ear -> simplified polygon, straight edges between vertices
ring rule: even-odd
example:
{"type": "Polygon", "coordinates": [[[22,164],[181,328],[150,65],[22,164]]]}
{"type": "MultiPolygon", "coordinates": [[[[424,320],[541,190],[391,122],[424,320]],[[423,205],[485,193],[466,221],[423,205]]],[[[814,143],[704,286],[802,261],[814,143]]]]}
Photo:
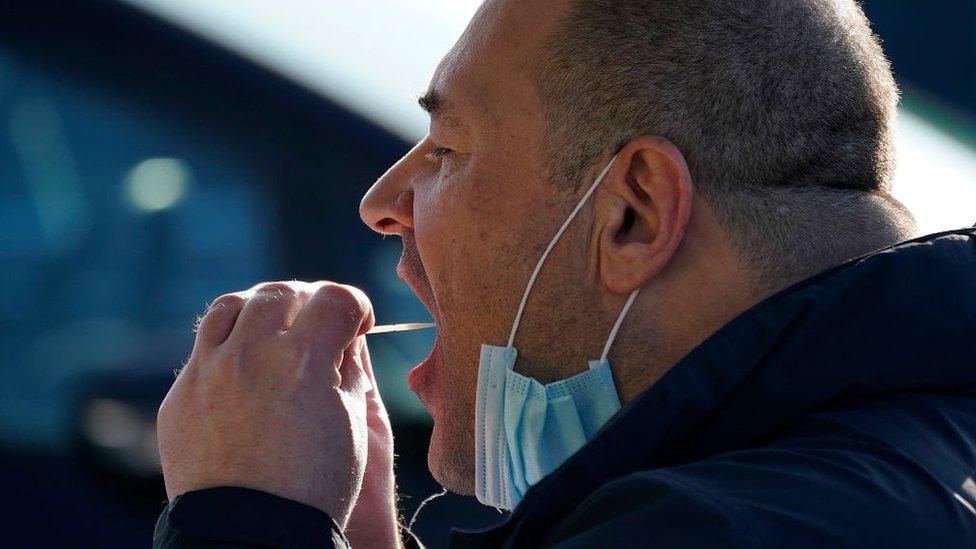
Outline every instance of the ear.
{"type": "Polygon", "coordinates": [[[669,140],[658,136],[641,136],[630,141],[617,155],[616,161],[601,186],[602,199],[598,208],[595,229],[601,232],[597,235],[599,272],[606,289],[616,293],[630,293],[661,272],[674,256],[689,222],[693,199],[691,175],[683,155],[669,140]]]}

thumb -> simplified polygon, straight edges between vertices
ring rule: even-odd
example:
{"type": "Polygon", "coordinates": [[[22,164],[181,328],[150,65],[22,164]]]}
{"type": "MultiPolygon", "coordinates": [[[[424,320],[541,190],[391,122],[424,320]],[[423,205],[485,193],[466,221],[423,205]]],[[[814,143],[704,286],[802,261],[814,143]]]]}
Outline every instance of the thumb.
{"type": "Polygon", "coordinates": [[[376,428],[381,428],[389,432],[389,418],[376,381],[367,344],[364,339],[360,352],[360,361],[363,366],[371,386],[366,395],[367,413],[368,424],[376,428]]]}
{"type": "Polygon", "coordinates": [[[371,392],[375,386],[373,382],[371,368],[367,373],[368,353],[366,357],[367,361],[364,363],[362,350],[365,346],[365,336],[358,336],[344,351],[339,371],[340,375],[340,389],[358,396],[371,392]]]}
{"type": "Polygon", "coordinates": [[[360,336],[360,339],[362,343],[358,351],[360,364],[361,364],[371,386],[368,392],[378,394],[378,387],[376,383],[371,361],[371,359],[365,337],[360,336]]]}

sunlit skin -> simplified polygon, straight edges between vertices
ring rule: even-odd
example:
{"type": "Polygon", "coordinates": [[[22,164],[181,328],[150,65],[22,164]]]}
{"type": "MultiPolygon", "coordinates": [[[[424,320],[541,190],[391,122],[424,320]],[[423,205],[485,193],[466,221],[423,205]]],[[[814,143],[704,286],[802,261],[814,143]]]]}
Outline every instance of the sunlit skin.
{"type": "MultiPolygon", "coordinates": [[[[404,251],[398,271],[428,307],[439,326],[432,357],[410,373],[409,383],[433,416],[434,426],[428,461],[434,478],[454,493],[474,493],[474,410],[480,344],[505,345],[524,288],[539,256],[588,185],[575,190],[552,177],[543,144],[547,128],[533,80],[544,39],[565,7],[564,1],[487,0],[435,73],[423,105],[432,113],[430,133],[380,179],[363,199],[360,216],[374,230],[403,237],[404,251]]],[[[305,283],[292,281],[264,285],[218,298],[201,320],[191,359],[160,407],[156,428],[168,497],[222,484],[253,488],[302,502],[329,513],[356,548],[398,545],[392,435],[362,335],[373,325],[372,306],[361,291],[327,282],[305,283]]],[[[757,300],[731,240],[697,194],[682,152],[662,136],[638,135],[588,168],[585,179],[592,181],[616,151],[615,164],[548,259],[528,302],[515,345],[520,355],[515,370],[546,383],[586,370],[587,359],[595,359],[630,292],[642,289],[609,355],[618,392],[626,404],[708,336],[757,300]]]]}
{"type": "MultiPolygon", "coordinates": [[[[474,412],[479,348],[482,343],[504,345],[529,276],[546,245],[586,188],[569,189],[552,178],[543,146],[546,129],[542,105],[532,84],[543,41],[565,7],[563,1],[527,2],[487,1],[438,67],[420,104],[431,113],[430,134],[376,182],[362,202],[362,220],[379,232],[402,235],[405,248],[398,271],[423,300],[438,323],[438,339],[431,360],[411,373],[410,384],[433,416],[434,426],[428,461],[434,478],[453,491],[472,495],[474,486],[474,412]]],[[[704,204],[695,198],[683,154],[663,138],[641,135],[626,145],[600,188],[552,252],[532,292],[515,343],[520,355],[516,370],[546,383],[586,370],[586,360],[598,357],[614,320],[632,289],[644,287],[609,356],[622,400],[631,400],[696,344],[753,300],[736,255],[704,204]],[[623,224],[628,208],[636,215],[633,226],[623,224]]],[[[610,158],[609,154],[589,170],[586,181],[592,181],[610,158]]]]}

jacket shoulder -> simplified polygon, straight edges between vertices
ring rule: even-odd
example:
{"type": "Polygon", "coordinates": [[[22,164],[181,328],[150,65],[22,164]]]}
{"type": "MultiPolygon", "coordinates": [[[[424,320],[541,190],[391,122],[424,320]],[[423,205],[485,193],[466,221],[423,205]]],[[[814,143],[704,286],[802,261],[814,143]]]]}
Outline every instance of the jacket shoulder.
{"type": "Polygon", "coordinates": [[[951,480],[924,467],[914,457],[864,431],[832,416],[811,418],[768,446],[726,453],[688,464],[637,472],[608,483],[595,492],[553,529],[548,540],[557,546],[588,546],[596,542],[615,541],[670,547],[702,546],[715,547],[976,547],[976,511],[965,488],[973,483],[970,477],[951,480]]]}
{"type": "Polygon", "coordinates": [[[764,545],[749,521],[740,516],[738,510],[727,505],[719,495],[711,493],[700,483],[665,470],[658,470],[635,473],[604,485],[551,530],[546,542],[546,546],[563,547],[589,547],[607,543],[611,546],[643,546],[660,548],[703,547],[754,548],[764,545]]]}

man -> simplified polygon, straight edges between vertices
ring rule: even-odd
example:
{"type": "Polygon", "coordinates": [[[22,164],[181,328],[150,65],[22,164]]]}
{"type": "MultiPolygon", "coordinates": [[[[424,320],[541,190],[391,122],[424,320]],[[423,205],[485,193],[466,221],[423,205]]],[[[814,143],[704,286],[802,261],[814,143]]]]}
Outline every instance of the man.
{"type": "MultiPolygon", "coordinates": [[[[436,319],[438,336],[430,357],[410,373],[409,382],[435,419],[428,466],[443,487],[513,512],[497,529],[453,535],[455,546],[844,547],[976,547],[976,230],[963,230],[915,239],[913,217],[889,194],[894,162],[891,140],[898,93],[879,43],[854,0],[488,0],[441,63],[420,103],[431,115],[430,133],[374,185],[361,204],[363,221],[380,233],[400,235],[405,249],[398,270],[436,319]]],[[[402,543],[396,516],[391,431],[372,373],[363,334],[375,323],[367,297],[354,288],[323,282],[267,284],[217,299],[201,321],[193,354],[159,410],[159,444],[170,503],[157,524],[156,547],[335,546],[393,547],[402,543]]]]}

